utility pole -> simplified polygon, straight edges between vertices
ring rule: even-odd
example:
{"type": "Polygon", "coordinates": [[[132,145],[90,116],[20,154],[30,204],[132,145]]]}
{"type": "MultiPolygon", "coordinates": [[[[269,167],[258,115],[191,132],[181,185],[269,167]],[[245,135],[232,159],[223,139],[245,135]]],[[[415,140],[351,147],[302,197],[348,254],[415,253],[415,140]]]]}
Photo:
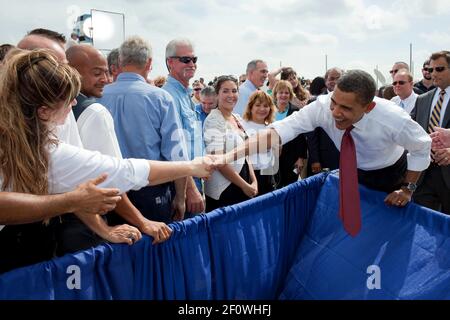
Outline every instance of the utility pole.
{"type": "Polygon", "coordinates": [[[410,67],[410,71],[413,77],[414,77],[414,71],[413,60],[412,56],[413,50],[413,46],[411,42],[410,45],[410,65],[409,63],[410,67]]]}
{"type": "Polygon", "coordinates": [[[328,68],[328,57],[326,53],[325,55],[325,74],[327,72],[328,68]]]}

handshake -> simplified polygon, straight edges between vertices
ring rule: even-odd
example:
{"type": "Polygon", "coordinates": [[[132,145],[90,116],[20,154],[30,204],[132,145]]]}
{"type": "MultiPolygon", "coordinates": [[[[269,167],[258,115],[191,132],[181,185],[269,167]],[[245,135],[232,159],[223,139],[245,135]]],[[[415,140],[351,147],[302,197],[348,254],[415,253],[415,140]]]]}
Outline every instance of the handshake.
{"type": "Polygon", "coordinates": [[[192,163],[192,176],[202,178],[208,179],[215,169],[222,167],[226,164],[226,155],[221,155],[207,155],[202,157],[198,157],[194,159],[191,163],[192,163]]]}
{"type": "Polygon", "coordinates": [[[446,166],[450,165],[450,129],[446,129],[438,127],[434,127],[434,132],[430,134],[432,141],[432,151],[433,161],[437,163],[440,166],[446,166]]]}

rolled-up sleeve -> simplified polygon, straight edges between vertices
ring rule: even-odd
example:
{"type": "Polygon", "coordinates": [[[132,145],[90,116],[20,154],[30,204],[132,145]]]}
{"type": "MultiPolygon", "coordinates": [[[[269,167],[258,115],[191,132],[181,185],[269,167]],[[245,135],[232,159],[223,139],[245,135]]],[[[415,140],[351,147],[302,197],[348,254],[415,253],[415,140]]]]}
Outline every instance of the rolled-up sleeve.
{"type": "Polygon", "coordinates": [[[87,150],[62,143],[50,150],[49,185],[49,189],[51,193],[58,193],[67,192],[75,189],[80,184],[97,177],[105,172],[108,176],[106,180],[98,186],[102,187],[112,187],[120,189],[121,193],[131,190],[137,190],[149,184],[148,179],[150,171],[150,166],[149,161],[142,159],[121,159],[103,155],[100,153],[87,150]]]}
{"type": "Polygon", "coordinates": [[[403,127],[399,132],[396,138],[397,143],[402,146],[408,151],[407,158],[408,166],[408,170],[415,171],[422,171],[428,168],[430,162],[431,142],[431,138],[419,124],[411,119],[408,119],[405,123],[403,127]]]}

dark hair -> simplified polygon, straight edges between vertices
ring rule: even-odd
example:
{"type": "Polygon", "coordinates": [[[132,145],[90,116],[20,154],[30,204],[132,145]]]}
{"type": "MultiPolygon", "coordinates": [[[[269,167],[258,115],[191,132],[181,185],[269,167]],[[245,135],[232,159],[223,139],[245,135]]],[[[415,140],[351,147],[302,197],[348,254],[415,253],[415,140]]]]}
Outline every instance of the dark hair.
{"type": "Polygon", "coordinates": [[[288,80],[292,75],[296,77],[297,77],[297,74],[293,68],[289,67],[285,68],[283,68],[281,73],[280,75],[280,79],[283,80],[288,80]]]}
{"type": "Polygon", "coordinates": [[[290,67],[285,67],[287,68],[283,68],[279,78],[282,80],[289,80],[290,77],[293,76],[297,78],[298,84],[295,88],[293,86],[293,91],[296,97],[301,101],[303,101],[309,98],[307,91],[302,87],[300,79],[297,77],[297,73],[294,69],[290,67]]]}
{"type": "Polygon", "coordinates": [[[39,35],[55,41],[59,43],[63,46],[66,44],[66,38],[63,34],[47,29],[42,28],[38,28],[32,30],[27,33],[27,35],[39,35]]]}
{"type": "Polygon", "coordinates": [[[215,88],[211,86],[207,86],[203,88],[200,93],[201,96],[209,97],[212,96],[216,96],[215,88]]]}
{"type": "Polygon", "coordinates": [[[6,55],[14,46],[10,44],[3,44],[1,45],[0,46],[0,64],[3,61],[6,55]]]}
{"type": "Polygon", "coordinates": [[[368,73],[364,71],[360,70],[350,70],[341,76],[336,85],[342,91],[348,93],[355,93],[359,103],[365,106],[373,101],[376,91],[376,85],[375,81],[372,76],[368,73]]]}
{"type": "Polygon", "coordinates": [[[450,51],[439,51],[441,52],[436,52],[431,55],[430,60],[438,60],[440,58],[445,58],[447,62],[448,66],[450,66],[450,51]]]}
{"type": "Polygon", "coordinates": [[[324,89],[325,91],[327,89],[325,81],[326,80],[322,77],[317,77],[313,79],[310,85],[309,92],[310,90],[311,95],[318,96],[324,93],[324,89]]]}
{"type": "Polygon", "coordinates": [[[384,87],[382,93],[382,98],[389,100],[396,96],[392,85],[388,85],[384,87]]]}
{"type": "Polygon", "coordinates": [[[423,63],[423,67],[424,69],[426,65],[430,65],[430,59],[428,59],[423,63]]]}
{"type": "Polygon", "coordinates": [[[119,49],[117,48],[115,48],[108,53],[107,58],[108,67],[110,74],[111,72],[111,66],[116,66],[118,69],[119,65],[119,49]]]}
{"type": "Polygon", "coordinates": [[[214,86],[216,94],[218,94],[223,83],[227,81],[231,81],[235,83],[238,88],[238,81],[234,76],[230,75],[223,75],[218,77],[215,79],[214,86]]]}

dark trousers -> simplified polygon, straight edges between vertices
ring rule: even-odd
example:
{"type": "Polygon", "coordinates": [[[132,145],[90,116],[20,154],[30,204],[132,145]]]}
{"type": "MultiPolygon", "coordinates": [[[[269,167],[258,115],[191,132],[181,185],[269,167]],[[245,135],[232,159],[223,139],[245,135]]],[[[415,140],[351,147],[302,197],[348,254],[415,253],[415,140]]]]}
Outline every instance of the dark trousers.
{"type": "Polygon", "coordinates": [[[373,190],[381,191],[389,193],[399,189],[404,179],[405,174],[407,170],[407,162],[406,151],[399,159],[396,163],[388,167],[376,170],[366,171],[358,169],[358,182],[373,190]]]}
{"type": "MultiPolygon", "coordinates": [[[[137,191],[130,191],[127,193],[128,197],[135,207],[141,212],[143,216],[150,220],[163,222],[165,223],[169,223],[173,221],[173,216],[174,212],[172,207],[172,203],[175,193],[173,183],[167,183],[155,186],[145,187],[137,191]]],[[[108,220],[113,225],[126,223],[127,222],[116,214],[108,215],[108,220]]]]}
{"type": "Polygon", "coordinates": [[[61,216],[61,222],[56,225],[55,230],[57,247],[56,248],[56,255],[61,256],[68,253],[72,253],[94,247],[106,241],[92,231],[80,220],[76,216],[75,214],[69,213],[61,216]]]}
{"type": "Polygon", "coordinates": [[[52,259],[54,256],[55,245],[53,224],[45,225],[41,222],[36,223],[5,226],[0,232],[0,273],[2,273],[17,268],[52,259]]]}
{"type": "Polygon", "coordinates": [[[421,205],[437,211],[440,211],[446,214],[450,214],[450,191],[448,187],[447,187],[443,178],[441,168],[433,162],[428,169],[424,173],[423,179],[413,196],[414,202],[421,205]]]}
{"type": "Polygon", "coordinates": [[[261,171],[259,170],[254,170],[255,175],[258,182],[258,195],[262,195],[275,190],[274,185],[274,179],[273,175],[261,175],[261,171]]]}
{"type": "MultiPolygon", "coordinates": [[[[239,187],[232,183],[221,193],[221,194],[218,200],[206,196],[206,212],[209,212],[218,208],[231,205],[250,199],[239,187]]],[[[248,163],[247,164],[246,160],[239,174],[245,181],[249,183],[250,179],[248,163]]]]}

